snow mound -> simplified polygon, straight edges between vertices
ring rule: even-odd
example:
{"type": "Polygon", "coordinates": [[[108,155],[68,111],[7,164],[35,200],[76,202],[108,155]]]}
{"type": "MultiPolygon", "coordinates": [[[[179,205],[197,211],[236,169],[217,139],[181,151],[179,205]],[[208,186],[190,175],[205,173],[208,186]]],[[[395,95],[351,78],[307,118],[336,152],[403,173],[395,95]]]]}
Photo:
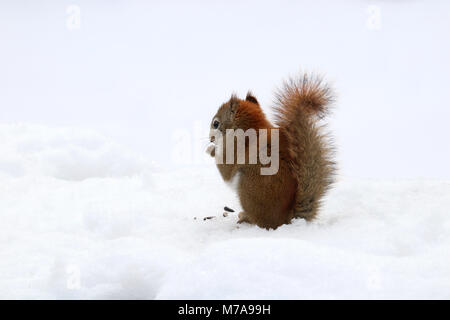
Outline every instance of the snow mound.
{"type": "Polygon", "coordinates": [[[41,126],[24,124],[17,124],[13,125],[0,125],[0,174],[18,177],[30,174],[40,174],[66,180],[81,180],[96,177],[116,177],[136,174],[143,171],[148,165],[144,159],[133,154],[129,151],[103,136],[93,131],[70,128],[50,128],[41,126]]]}
{"type": "Polygon", "coordinates": [[[148,170],[147,162],[93,132],[20,125],[2,125],[0,129],[1,150],[0,201],[0,298],[81,299],[125,298],[140,299],[205,299],[270,298],[274,299],[333,298],[450,298],[450,182],[429,180],[393,181],[352,179],[341,177],[327,198],[319,219],[311,223],[300,220],[269,231],[250,225],[236,223],[240,206],[234,192],[224,184],[213,164],[204,167],[162,171],[148,170]],[[237,211],[226,218],[222,215],[225,204],[237,211]],[[204,216],[216,216],[204,222],[204,216]]]}

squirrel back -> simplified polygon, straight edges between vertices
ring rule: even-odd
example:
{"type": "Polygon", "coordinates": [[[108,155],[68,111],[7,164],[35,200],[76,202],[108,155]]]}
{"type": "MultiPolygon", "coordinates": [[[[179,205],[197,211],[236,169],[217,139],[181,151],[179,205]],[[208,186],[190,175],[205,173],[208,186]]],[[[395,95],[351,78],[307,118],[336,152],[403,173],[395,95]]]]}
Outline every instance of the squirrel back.
{"type": "MultiPolygon", "coordinates": [[[[310,78],[307,74],[295,79],[289,80],[277,94],[275,108],[276,126],[272,125],[265,116],[256,98],[249,92],[244,101],[233,95],[230,100],[219,108],[211,123],[210,140],[215,143],[215,135],[218,131],[225,138],[227,129],[255,129],[259,136],[258,129],[268,129],[270,137],[272,129],[279,129],[279,171],[273,175],[261,175],[259,170],[262,164],[216,163],[219,171],[226,182],[238,177],[238,194],[244,211],[239,214],[239,222],[249,222],[265,228],[275,228],[284,223],[289,223],[292,218],[303,218],[311,221],[317,214],[323,196],[333,182],[334,167],[332,147],[328,138],[322,131],[320,121],[328,112],[329,105],[332,100],[330,90],[317,78],[310,78]]],[[[224,154],[226,147],[222,140],[211,152],[212,157],[218,153],[224,154]]],[[[247,140],[245,147],[248,153],[250,145],[247,140]]],[[[266,149],[271,150],[270,143],[266,149]]],[[[258,152],[262,148],[258,145],[258,152]]]]}

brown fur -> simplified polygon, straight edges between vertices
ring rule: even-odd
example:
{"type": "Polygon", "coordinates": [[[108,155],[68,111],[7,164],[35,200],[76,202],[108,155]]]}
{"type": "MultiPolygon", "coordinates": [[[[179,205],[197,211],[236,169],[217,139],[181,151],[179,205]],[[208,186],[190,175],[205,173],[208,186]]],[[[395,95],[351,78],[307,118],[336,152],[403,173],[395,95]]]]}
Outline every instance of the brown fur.
{"type": "MultiPolygon", "coordinates": [[[[317,214],[323,196],[331,184],[334,171],[334,164],[331,160],[332,150],[330,143],[325,135],[321,133],[322,128],[318,125],[318,121],[326,115],[331,98],[330,91],[318,78],[311,79],[306,74],[300,78],[291,80],[285,83],[284,89],[277,93],[276,114],[276,123],[279,130],[280,141],[279,170],[275,175],[260,175],[261,163],[253,164],[248,164],[248,141],[246,141],[246,164],[217,164],[220,173],[225,181],[231,181],[236,174],[240,176],[237,190],[243,210],[239,216],[239,222],[248,222],[264,228],[276,228],[281,225],[290,222],[292,218],[303,218],[311,221],[317,214]]],[[[255,97],[249,92],[245,100],[238,99],[234,94],[229,101],[221,106],[213,119],[211,126],[216,118],[220,121],[219,129],[225,137],[225,129],[255,129],[266,128],[264,129],[277,128],[268,121],[255,97]]],[[[270,153],[270,144],[267,149],[270,153]]],[[[270,142],[270,129],[268,141],[270,142]]]]}

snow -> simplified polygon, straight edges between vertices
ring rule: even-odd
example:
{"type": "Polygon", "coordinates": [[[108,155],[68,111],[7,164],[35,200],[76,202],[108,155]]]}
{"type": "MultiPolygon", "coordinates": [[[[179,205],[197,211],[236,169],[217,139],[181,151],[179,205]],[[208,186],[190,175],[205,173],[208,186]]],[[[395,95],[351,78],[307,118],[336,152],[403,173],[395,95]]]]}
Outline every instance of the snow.
{"type": "Polygon", "coordinates": [[[333,134],[339,146],[337,154],[342,174],[362,177],[399,178],[422,177],[450,179],[450,149],[448,145],[450,109],[448,84],[450,45],[448,39],[450,4],[448,0],[417,1],[291,0],[202,1],[88,0],[66,1],[57,0],[33,1],[9,0],[0,3],[0,37],[4,44],[0,51],[0,123],[23,122],[57,126],[85,127],[96,130],[171,169],[173,139],[181,132],[191,134],[184,144],[192,154],[183,158],[184,164],[197,162],[194,156],[204,151],[195,146],[217,109],[234,92],[243,98],[250,89],[269,115],[274,91],[290,75],[295,75],[300,69],[322,74],[336,92],[337,99],[330,122],[333,134]],[[68,28],[73,6],[80,9],[80,28],[68,28]],[[196,134],[198,125],[203,130],[196,134]]]}
{"type": "Polygon", "coordinates": [[[335,298],[426,298],[450,299],[450,181],[422,179],[399,180],[360,179],[341,176],[327,198],[319,219],[311,224],[299,219],[269,232],[254,226],[236,223],[239,204],[234,192],[222,181],[211,159],[207,165],[173,170],[158,168],[149,157],[139,155],[95,131],[76,128],[59,128],[26,124],[2,124],[0,130],[0,298],[54,299],[58,298],[77,299],[130,298],[143,299],[284,298],[288,299],[335,298]],[[225,205],[237,210],[226,217],[221,216],[225,205]],[[217,216],[213,219],[204,221],[204,216],[217,216]]]}

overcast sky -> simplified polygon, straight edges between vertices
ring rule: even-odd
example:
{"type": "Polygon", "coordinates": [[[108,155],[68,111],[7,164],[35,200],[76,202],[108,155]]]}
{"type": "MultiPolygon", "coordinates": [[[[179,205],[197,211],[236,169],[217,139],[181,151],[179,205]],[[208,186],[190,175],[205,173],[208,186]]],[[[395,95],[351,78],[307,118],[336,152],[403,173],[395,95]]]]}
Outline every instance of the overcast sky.
{"type": "Polygon", "coordinates": [[[10,1],[0,3],[0,123],[23,122],[57,126],[77,126],[95,129],[164,166],[174,167],[174,147],[183,141],[191,151],[183,161],[186,166],[192,164],[206,143],[207,127],[218,106],[234,92],[242,96],[251,88],[269,115],[274,91],[287,76],[296,74],[300,69],[322,73],[338,93],[335,110],[329,121],[337,145],[340,173],[348,176],[380,178],[450,178],[449,124],[450,24],[450,3],[445,1],[206,1],[202,2],[102,1],[10,1]]]}

